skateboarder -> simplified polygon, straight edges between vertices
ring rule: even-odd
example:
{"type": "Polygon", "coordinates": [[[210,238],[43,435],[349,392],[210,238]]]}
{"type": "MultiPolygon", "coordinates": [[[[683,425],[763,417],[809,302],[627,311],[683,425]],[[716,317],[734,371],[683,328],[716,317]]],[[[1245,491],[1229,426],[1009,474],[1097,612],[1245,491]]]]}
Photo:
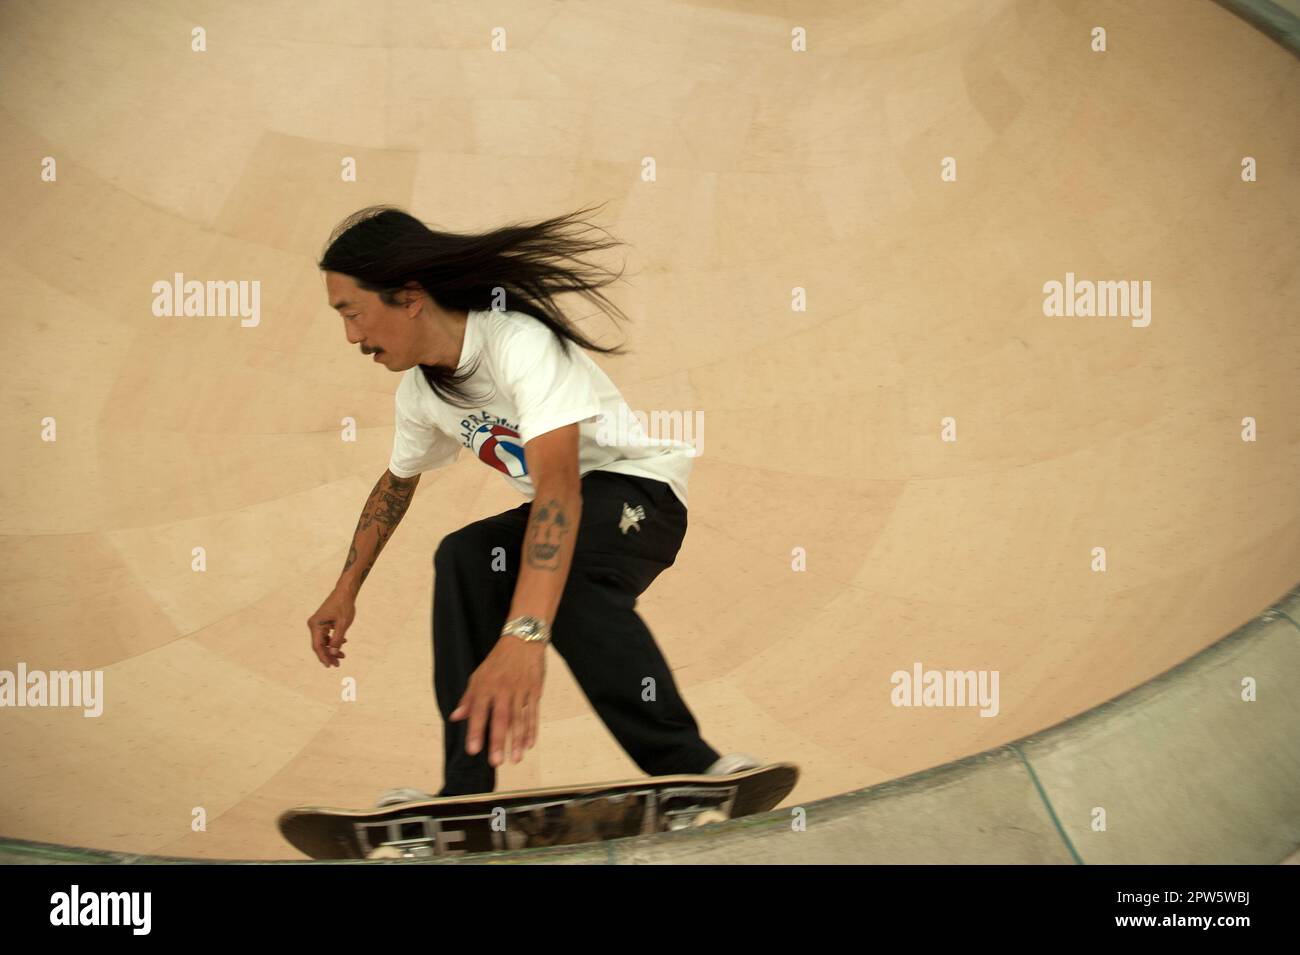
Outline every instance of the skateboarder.
{"type": "MultiPolygon", "coordinates": [[[[598,715],[636,764],[649,775],[731,773],[762,764],[741,752],[722,757],[702,737],[659,648],[634,607],[638,596],[675,560],[687,527],[686,488],[694,451],[686,442],[647,439],[609,378],[582,349],[620,355],[620,349],[597,346],[569,323],[552,298],[573,291],[626,319],[598,290],[619,277],[582,262],[579,256],[618,244],[587,239],[570,230],[581,212],[468,236],[434,230],[400,209],[376,205],[353,214],[337,227],[320,262],[330,303],[342,315],[347,340],[401,378],[395,396],[395,437],[390,462],[363,509],[344,570],[334,590],[308,622],[314,651],[324,667],[338,666],[360,586],[409,505],[422,472],[452,464],[464,447],[530,499],[527,503],[448,533],[434,552],[433,642],[435,695],[444,721],[444,782],[439,797],[492,791],[509,746],[515,763],[537,742],[546,645],[553,642],[598,715]]],[[[416,790],[395,790],[380,802],[426,797],[416,790]]]]}

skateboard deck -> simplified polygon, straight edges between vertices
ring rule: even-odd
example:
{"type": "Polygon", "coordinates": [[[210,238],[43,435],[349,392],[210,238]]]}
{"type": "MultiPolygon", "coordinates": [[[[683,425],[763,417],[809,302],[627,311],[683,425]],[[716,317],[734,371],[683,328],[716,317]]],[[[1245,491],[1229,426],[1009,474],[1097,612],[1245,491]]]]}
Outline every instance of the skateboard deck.
{"type": "Polygon", "coordinates": [[[770,810],[791,792],[800,774],[796,765],[775,763],[729,775],[684,775],[647,777],[633,780],[435,798],[365,810],[302,806],[284,811],[277,820],[282,835],[299,850],[314,859],[437,858],[483,852],[586,843],[693,827],[770,810]]]}

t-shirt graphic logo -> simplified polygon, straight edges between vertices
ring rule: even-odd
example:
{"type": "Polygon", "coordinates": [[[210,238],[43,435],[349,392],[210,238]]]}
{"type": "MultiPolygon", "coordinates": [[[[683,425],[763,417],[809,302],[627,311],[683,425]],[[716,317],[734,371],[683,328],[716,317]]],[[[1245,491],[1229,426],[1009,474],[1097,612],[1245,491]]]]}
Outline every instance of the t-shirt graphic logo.
{"type": "Polygon", "coordinates": [[[517,431],[501,424],[483,424],[472,433],[470,447],[481,461],[513,478],[521,478],[527,474],[524,446],[517,431]]]}

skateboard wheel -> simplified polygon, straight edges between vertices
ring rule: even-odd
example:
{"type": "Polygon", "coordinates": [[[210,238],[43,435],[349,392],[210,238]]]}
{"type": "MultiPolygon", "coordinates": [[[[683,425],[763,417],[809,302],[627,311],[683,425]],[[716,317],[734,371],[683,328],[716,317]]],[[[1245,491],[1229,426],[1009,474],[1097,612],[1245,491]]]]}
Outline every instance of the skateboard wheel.
{"type": "Polygon", "coordinates": [[[727,814],[718,810],[707,810],[698,814],[694,819],[692,823],[692,827],[700,827],[705,825],[727,821],[729,817],[727,814]]]}
{"type": "Polygon", "coordinates": [[[366,858],[371,860],[380,859],[400,859],[404,857],[401,851],[396,846],[380,846],[369,853],[366,858]]]}

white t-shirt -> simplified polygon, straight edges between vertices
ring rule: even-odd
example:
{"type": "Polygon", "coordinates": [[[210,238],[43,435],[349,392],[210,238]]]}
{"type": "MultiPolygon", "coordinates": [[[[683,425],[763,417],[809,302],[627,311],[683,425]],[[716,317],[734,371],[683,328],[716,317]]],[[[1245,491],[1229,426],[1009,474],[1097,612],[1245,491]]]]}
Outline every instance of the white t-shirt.
{"type": "Polygon", "coordinates": [[[526,313],[494,310],[469,311],[457,370],[463,373],[478,357],[479,369],[464,385],[472,395],[489,399],[480,409],[461,409],[436,397],[418,365],[405,371],[395,394],[395,435],[389,470],[401,478],[453,464],[462,447],[470,449],[480,461],[497,470],[531,501],[536,492],[528,472],[524,445],[535,436],[579,421],[579,475],[598,469],[665,481],[685,507],[687,500],[687,484],[696,449],[685,441],[649,438],[607,375],[578,344],[567,343],[567,358],[551,328],[526,313]]]}

